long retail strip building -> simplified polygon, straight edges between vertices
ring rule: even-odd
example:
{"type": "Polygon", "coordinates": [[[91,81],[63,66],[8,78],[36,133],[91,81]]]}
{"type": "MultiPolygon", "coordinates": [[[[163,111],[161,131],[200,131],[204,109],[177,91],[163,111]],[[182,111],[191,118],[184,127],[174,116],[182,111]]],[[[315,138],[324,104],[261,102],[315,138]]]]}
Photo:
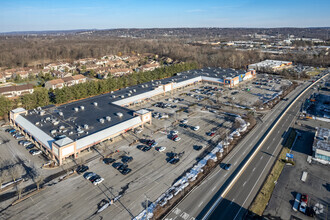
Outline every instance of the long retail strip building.
{"type": "Polygon", "coordinates": [[[78,157],[80,152],[106,140],[112,140],[123,133],[138,127],[143,127],[145,123],[151,123],[152,117],[150,112],[144,109],[136,111],[128,109],[129,106],[135,105],[180,89],[200,83],[206,83],[219,86],[233,87],[242,82],[256,77],[255,69],[250,71],[216,68],[205,68],[207,69],[192,70],[179,73],[172,77],[145,83],[89,98],[58,106],[54,106],[38,107],[37,109],[29,110],[22,108],[13,109],[10,113],[10,121],[13,127],[19,130],[30,140],[47,155],[61,165],[64,159],[68,157],[78,157]]]}

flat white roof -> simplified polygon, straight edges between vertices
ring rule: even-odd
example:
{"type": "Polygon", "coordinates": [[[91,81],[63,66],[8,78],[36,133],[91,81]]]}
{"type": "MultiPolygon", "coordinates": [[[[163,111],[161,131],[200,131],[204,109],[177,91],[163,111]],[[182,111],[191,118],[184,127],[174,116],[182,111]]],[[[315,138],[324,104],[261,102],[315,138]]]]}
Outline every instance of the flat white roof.
{"type": "Polygon", "coordinates": [[[56,141],[55,140],[33,124],[22,116],[20,115],[18,115],[15,120],[16,123],[20,125],[23,129],[29,133],[37,140],[43,144],[44,146],[50,148],[48,149],[52,149],[52,142],[56,141]]]}

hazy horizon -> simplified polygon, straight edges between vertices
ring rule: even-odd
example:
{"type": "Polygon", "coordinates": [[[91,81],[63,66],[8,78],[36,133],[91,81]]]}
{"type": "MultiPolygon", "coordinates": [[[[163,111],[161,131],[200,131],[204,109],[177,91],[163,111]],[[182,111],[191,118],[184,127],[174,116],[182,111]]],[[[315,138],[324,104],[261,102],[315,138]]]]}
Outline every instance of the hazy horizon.
{"type": "Polygon", "coordinates": [[[107,1],[103,0],[95,1],[89,1],[85,0],[81,1],[66,1],[62,0],[56,1],[34,0],[30,1],[16,0],[8,2],[1,1],[0,28],[1,33],[13,32],[44,31],[61,31],[85,29],[85,30],[96,29],[100,30],[107,29],[126,29],[135,28],[139,29],[154,28],[270,28],[295,28],[326,27],[330,27],[330,16],[328,12],[330,8],[330,1],[318,0],[312,3],[306,0],[299,1],[295,0],[288,2],[284,0],[273,1],[249,0],[227,0],[220,2],[215,0],[195,1],[197,0],[185,1],[187,0],[179,1],[169,0],[165,2],[157,2],[148,0],[141,2],[134,0],[127,0],[107,1]]]}

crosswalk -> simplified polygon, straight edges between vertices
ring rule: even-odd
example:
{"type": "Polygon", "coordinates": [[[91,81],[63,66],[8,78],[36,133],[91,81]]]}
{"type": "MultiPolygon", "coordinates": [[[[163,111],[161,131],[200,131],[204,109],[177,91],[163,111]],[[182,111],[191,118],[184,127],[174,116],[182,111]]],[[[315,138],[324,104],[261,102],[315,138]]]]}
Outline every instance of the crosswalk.
{"type": "Polygon", "coordinates": [[[182,220],[180,219],[187,220],[195,220],[195,218],[194,217],[189,215],[188,213],[184,212],[178,208],[177,207],[173,209],[172,212],[173,214],[177,215],[176,217],[172,218],[165,218],[165,220],[182,220]]]}

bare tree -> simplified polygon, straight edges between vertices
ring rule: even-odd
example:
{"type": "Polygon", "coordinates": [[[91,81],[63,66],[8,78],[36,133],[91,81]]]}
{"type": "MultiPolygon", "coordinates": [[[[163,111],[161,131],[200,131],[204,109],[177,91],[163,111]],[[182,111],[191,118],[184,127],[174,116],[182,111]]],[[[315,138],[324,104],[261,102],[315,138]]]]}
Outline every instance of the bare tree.
{"type": "Polygon", "coordinates": [[[21,195],[23,190],[22,183],[23,182],[19,182],[16,186],[18,197],[18,199],[21,199],[21,195]]]}
{"type": "Polygon", "coordinates": [[[235,129],[235,130],[239,128],[241,125],[240,123],[236,118],[235,121],[233,124],[233,129],[235,129]]]}
{"type": "Polygon", "coordinates": [[[41,175],[38,175],[35,180],[37,188],[38,191],[39,189],[39,188],[42,183],[44,179],[45,178],[41,175]]]}
{"type": "Polygon", "coordinates": [[[10,175],[11,176],[13,181],[15,182],[17,178],[18,180],[19,176],[20,178],[22,174],[21,170],[22,171],[20,166],[13,166],[11,167],[10,167],[8,171],[10,175]]]}

